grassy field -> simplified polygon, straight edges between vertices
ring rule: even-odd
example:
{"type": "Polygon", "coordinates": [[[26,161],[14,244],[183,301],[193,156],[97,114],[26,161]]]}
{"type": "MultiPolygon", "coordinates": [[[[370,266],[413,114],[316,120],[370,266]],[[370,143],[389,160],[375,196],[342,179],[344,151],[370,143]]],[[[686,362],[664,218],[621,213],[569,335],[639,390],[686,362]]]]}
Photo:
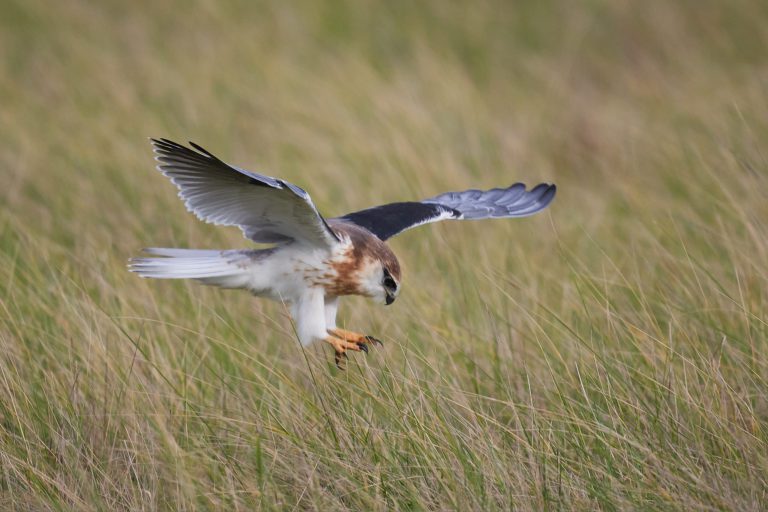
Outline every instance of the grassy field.
{"type": "Polygon", "coordinates": [[[765,510],[768,505],[768,1],[445,1],[154,2],[3,0],[0,11],[0,510],[765,510]],[[186,212],[172,185],[153,168],[148,136],[197,141],[233,163],[287,179],[309,190],[321,211],[331,216],[387,201],[423,198],[448,190],[553,180],[560,188],[551,209],[528,220],[442,223],[407,232],[390,243],[404,266],[403,293],[389,309],[355,297],[343,301],[340,318],[347,327],[382,337],[384,348],[351,357],[346,372],[336,371],[329,346],[300,347],[283,306],[192,283],[142,280],[126,271],[126,260],[147,245],[210,248],[248,247],[237,229],[204,225],[186,212]]]}

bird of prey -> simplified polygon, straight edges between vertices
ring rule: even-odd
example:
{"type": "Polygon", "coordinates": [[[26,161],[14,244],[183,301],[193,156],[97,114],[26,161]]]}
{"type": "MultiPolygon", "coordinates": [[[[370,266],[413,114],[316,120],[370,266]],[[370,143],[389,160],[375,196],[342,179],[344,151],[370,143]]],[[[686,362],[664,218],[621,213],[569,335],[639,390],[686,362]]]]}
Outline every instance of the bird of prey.
{"type": "Polygon", "coordinates": [[[542,183],[529,190],[520,182],[504,188],[444,193],[418,202],[396,202],[326,219],[317,210],[307,192],[294,184],[228,164],[193,142],[190,148],[166,139],[150,139],[159,164],[157,168],[177,187],[186,207],[200,219],[213,224],[238,226],[250,241],[272,245],[266,249],[204,250],[169,248],[151,248],[144,251],[154,256],[131,259],[129,269],[146,278],[192,279],[209,285],[249,290],[253,295],[284,302],[290,305],[299,339],[304,345],[321,340],[333,346],[337,366],[341,367],[347,351],[368,351],[368,344],[381,343],[375,337],[337,328],[336,319],[339,297],[346,295],[367,296],[387,305],[392,304],[400,292],[401,272],[398,260],[385,241],[410,228],[441,220],[522,217],[530,216],[546,208],[555,196],[555,184],[542,183]]]}

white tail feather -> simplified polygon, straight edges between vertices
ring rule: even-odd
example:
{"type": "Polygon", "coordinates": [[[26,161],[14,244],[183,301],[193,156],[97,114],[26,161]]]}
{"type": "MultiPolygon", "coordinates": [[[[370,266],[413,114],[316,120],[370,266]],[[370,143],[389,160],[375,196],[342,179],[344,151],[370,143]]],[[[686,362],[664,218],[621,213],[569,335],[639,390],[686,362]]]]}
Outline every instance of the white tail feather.
{"type": "Polygon", "coordinates": [[[224,251],[220,250],[181,249],[180,248],[145,248],[143,251],[149,254],[168,257],[204,257],[221,256],[224,251]]]}
{"type": "Polygon", "coordinates": [[[232,251],[183,249],[167,248],[149,248],[146,252],[163,257],[155,258],[134,258],[130,260],[129,269],[145,278],[172,279],[193,279],[207,284],[230,288],[241,288],[247,286],[250,275],[247,265],[242,264],[247,261],[247,255],[232,251]]]}

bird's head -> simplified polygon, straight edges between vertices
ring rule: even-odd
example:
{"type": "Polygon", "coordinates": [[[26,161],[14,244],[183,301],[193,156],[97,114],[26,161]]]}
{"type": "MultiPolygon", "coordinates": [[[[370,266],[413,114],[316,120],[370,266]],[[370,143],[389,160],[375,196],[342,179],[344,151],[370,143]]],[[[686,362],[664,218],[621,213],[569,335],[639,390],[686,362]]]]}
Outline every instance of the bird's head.
{"type": "Polygon", "coordinates": [[[393,303],[399,294],[401,273],[400,265],[394,253],[383,242],[376,240],[370,240],[366,246],[362,257],[363,263],[360,267],[357,277],[361,294],[369,297],[379,302],[389,305],[393,303]]]}
{"type": "Polygon", "coordinates": [[[399,294],[400,286],[399,281],[400,273],[399,265],[395,259],[395,265],[389,265],[385,262],[380,260],[370,260],[361,270],[359,275],[360,279],[360,287],[363,294],[379,302],[389,305],[393,303],[399,294]]]}
{"type": "Polygon", "coordinates": [[[400,288],[401,268],[397,258],[390,248],[380,239],[363,228],[349,223],[333,223],[333,228],[343,236],[349,243],[345,256],[335,266],[341,281],[350,281],[354,283],[351,293],[366,296],[387,305],[392,304],[398,296],[400,288]]]}

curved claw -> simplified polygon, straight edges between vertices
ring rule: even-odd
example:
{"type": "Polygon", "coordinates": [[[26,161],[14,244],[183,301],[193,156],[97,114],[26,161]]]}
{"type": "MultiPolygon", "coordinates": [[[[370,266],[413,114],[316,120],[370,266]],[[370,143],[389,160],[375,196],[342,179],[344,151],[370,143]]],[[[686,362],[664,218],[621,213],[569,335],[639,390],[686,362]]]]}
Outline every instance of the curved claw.
{"type": "Polygon", "coordinates": [[[348,357],[346,353],[342,352],[336,352],[335,355],[335,361],[336,367],[340,370],[345,371],[345,365],[342,365],[342,356],[344,359],[348,359],[348,357]]]}
{"type": "Polygon", "coordinates": [[[383,342],[374,336],[367,335],[364,337],[367,342],[376,345],[383,346],[383,342]]]}
{"type": "Polygon", "coordinates": [[[369,350],[367,346],[363,343],[359,343],[358,346],[361,350],[367,354],[368,354],[369,350]]]}

